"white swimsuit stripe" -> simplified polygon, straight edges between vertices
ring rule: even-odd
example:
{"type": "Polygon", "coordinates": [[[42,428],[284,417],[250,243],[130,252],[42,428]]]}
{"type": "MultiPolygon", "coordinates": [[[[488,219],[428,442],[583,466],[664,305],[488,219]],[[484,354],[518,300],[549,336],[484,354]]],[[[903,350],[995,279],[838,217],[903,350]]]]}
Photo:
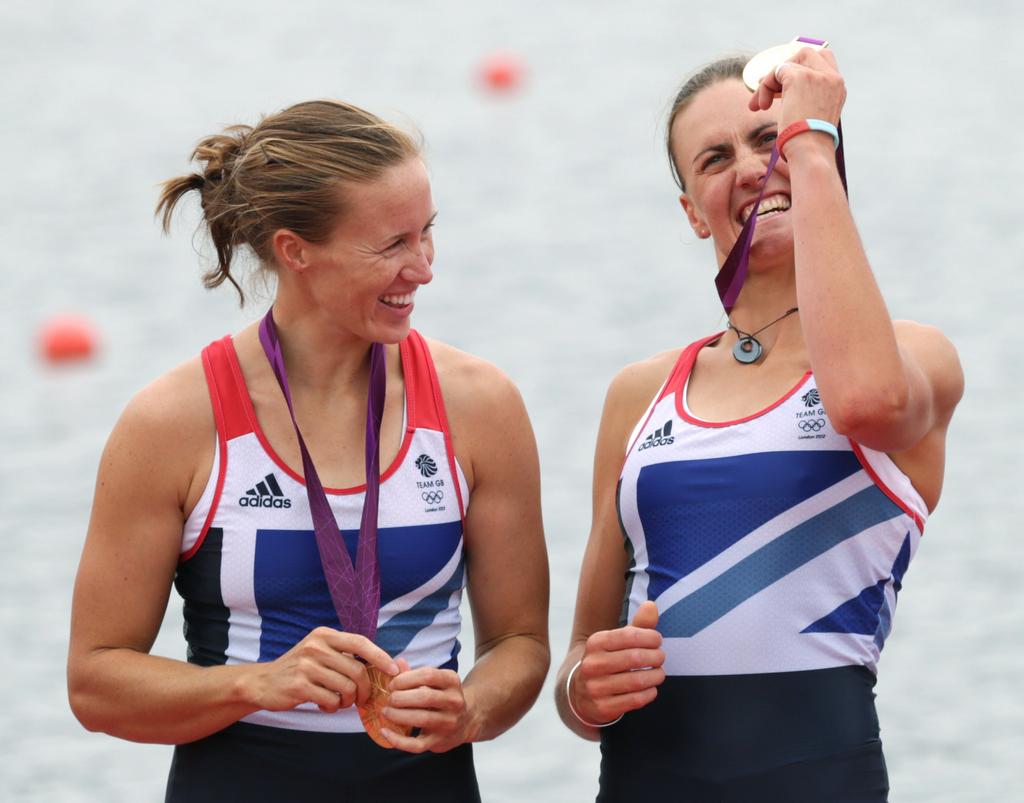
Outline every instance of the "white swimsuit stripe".
{"type": "Polygon", "coordinates": [[[922,534],[928,510],[908,479],[888,456],[855,444],[832,429],[810,372],[787,395],[765,410],[739,421],[714,423],[697,420],[684,404],[687,381],[699,349],[721,335],[715,335],[685,348],[666,383],[635,432],[620,476],[619,513],[631,558],[625,612],[629,619],[644,600],[653,599],[658,605],[669,675],[711,675],[783,672],[862,664],[874,671],[891,623],[897,592],[922,534]]]}
{"type": "MultiPolygon", "coordinates": [[[[251,663],[276,659],[317,626],[340,627],[323,577],[303,479],[280,460],[260,429],[229,337],[204,349],[204,364],[217,423],[218,447],[208,485],[185,525],[176,585],[184,600],[189,660],[202,665],[251,663]]],[[[461,621],[459,610],[465,578],[463,547],[463,500],[469,500],[466,479],[451,452],[444,411],[428,347],[414,331],[400,346],[406,393],[405,432],[398,456],[382,474],[378,520],[378,552],[381,569],[381,604],[375,641],[393,656],[406,658],[412,666],[457,667],[461,621]]],[[[305,731],[358,732],[363,728],[353,708],[326,715],[310,703],[286,712],[257,711],[243,721],[305,731]]],[[[350,551],[354,554],[366,486],[348,489],[326,489],[329,502],[350,551]]]]}

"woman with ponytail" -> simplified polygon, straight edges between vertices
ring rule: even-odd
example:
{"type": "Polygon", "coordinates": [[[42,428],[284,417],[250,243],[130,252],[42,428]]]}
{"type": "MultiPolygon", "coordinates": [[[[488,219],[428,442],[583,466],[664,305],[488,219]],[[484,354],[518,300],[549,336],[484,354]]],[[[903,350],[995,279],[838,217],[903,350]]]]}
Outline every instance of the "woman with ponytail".
{"type": "Polygon", "coordinates": [[[608,389],[595,458],[593,522],[580,580],[572,642],[555,684],[563,722],[581,737],[601,741],[600,801],[668,800],[706,803],[883,803],[889,792],[873,692],[880,653],[890,631],[898,593],[942,486],[946,432],[964,384],[955,348],[937,329],[889,317],[847,204],[837,122],[847,93],[832,53],[816,44],[753,77],[754,93],[743,83],[745,59],[730,58],[707,65],[685,82],[673,103],[666,134],[668,155],[685,217],[698,238],[711,242],[728,328],[626,367],[608,389]],[[746,280],[732,268],[748,258],[746,280]]]}
{"type": "Polygon", "coordinates": [[[204,278],[207,288],[229,283],[246,300],[237,266],[239,251],[249,252],[276,283],[274,302],[260,323],[210,344],[201,355],[153,382],[128,404],[105,448],[74,596],[68,674],[70,704],[84,727],[135,741],[176,744],[167,790],[168,801],[277,800],[478,801],[470,743],[493,738],[512,726],[534,702],[548,666],[547,617],[548,576],[539,505],[538,461],[532,432],[517,388],[497,368],[409,328],[417,292],[432,280],[434,207],[419,144],[408,134],[353,105],[319,100],[295,105],[252,126],[237,126],[203,140],[193,153],[198,172],[166,182],[157,209],[166,230],[181,199],[197,192],[218,262],[204,278]],[[173,584],[183,599],[187,661],[149,655],[173,584]],[[462,588],[472,604],[477,656],[464,679],[457,673],[462,588]]]}

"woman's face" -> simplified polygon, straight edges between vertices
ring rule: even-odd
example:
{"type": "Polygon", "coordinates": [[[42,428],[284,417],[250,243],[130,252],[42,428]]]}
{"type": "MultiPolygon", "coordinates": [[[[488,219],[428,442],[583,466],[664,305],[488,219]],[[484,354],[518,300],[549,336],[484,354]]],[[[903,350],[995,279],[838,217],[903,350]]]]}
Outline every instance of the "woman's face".
{"type": "Polygon", "coordinates": [[[309,245],[310,263],[304,273],[307,291],[314,302],[330,316],[331,322],[363,340],[386,343],[396,343],[408,334],[415,295],[419,287],[431,281],[434,247],[431,228],[436,215],[425,165],[419,158],[411,158],[386,170],[380,178],[368,183],[346,185],[343,191],[343,206],[338,223],[326,243],[309,245]]]}
{"type": "MultiPolygon", "coordinates": [[[[750,93],[739,78],[717,82],[698,93],[675,119],[672,126],[673,157],[687,190],[679,197],[691,225],[700,238],[713,238],[720,266],[734,245],[760,191],[778,128],[775,110],[749,111],[750,93]]],[[[791,201],[788,167],[781,159],[770,177],[761,206],[751,252],[751,268],[769,265],[792,257],[792,232],[788,215],[791,201]]]]}

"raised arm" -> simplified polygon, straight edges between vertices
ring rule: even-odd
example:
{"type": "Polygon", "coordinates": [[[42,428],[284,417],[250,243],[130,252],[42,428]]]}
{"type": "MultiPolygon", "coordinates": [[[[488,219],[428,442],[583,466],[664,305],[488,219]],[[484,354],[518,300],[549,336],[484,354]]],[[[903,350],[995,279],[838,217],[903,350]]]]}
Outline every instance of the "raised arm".
{"type": "Polygon", "coordinates": [[[565,725],[585,739],[596,740],[600,731],[595,726],[612,722],[626,712],[645,706],[657,696],[657,687],[664,679],[661,635],[655,630],[657,611],[653,602],[645,602],[631,624],[620,628],[628,560],[616,508],[616,491],[629,434],[670,369],[673,360],[663,357],[625,368],[614,380],[607,394],[596,446],[593,479],[592,526],[581,569],[573,628],[569,649],[555,680],[556,706],[565,725]]]}
{"type": "Polygon", "coordinates": [[[433,343],[457,453],[472,490],[465,523],[467,584],[476,644],[475,663],[463,682],[450,670],[415,668],[398,676],[392,683],[391,710],[385,713],[396,722],[421,728],[416,737],[387,736],[399,747],[412,752],[442,752],[468,741],[483,741],[500,735],[522,717],[538,696],[550,663],[547,620],[548,614],[549,578],[540,507],[539,466],[534,436],[520,395],[510,380],[493,366],[433,343]]]}
{"type": "MultiPolygon", "coordinates": [[[[789,139],[783,146],[791,181],[798,305],[809,355],[825,408],[836,430],[879,452],[902,452],[913,448],[934,431],[943,431],[962,392],[963,377],[954,347],[936,330],[926,327],[894,327],[862,246],[837,172],[832,137],[820,132],[810,132],[789,139]]],[[[845,99],[845,86],[831,51],[802,50],[779,73],[781,84],[769,74],[751,100],[751,108],[768,108],[781,88],[781,130],[795,121],[814,117],[836,124],[845,99]]]]}
{"type": "Polygon", "coordinates": [[[201,494],[212,460],[214,426],[201,370],[197,360],[154,383],[129,404],[110,437],[101,459],[91,519],[75,586],[68,665],[69,698],[74,713],[86,728],[139,742],[184,743],[214,733],[257,709],[285,710],[309,699],[332,711],[369,693],[364,669],[350,654],[356,653],[378,665],[397,671],[389,656],[361,637],[321,628],[274,663],[206,668],[149,654],[164,615],[178,561],[185,513],[201,494]]]}

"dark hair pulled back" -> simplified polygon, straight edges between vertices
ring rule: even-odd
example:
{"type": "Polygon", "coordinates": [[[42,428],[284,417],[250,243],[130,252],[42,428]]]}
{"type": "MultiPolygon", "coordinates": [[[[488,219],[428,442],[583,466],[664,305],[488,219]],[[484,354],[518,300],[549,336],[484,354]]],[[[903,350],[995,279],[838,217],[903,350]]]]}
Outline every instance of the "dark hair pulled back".
{"type": "Polygon", "coordinates": [[[699,69],[685,80],[675,97],[670,108],[666,128],[666,147],[670,167],[674,180],[681,191],[686,192],[685,184],[680,170],[674,159],[672,132],[675,119],[692,101],[700,92],[718,82],[731,79],[742,79],[743,69],[750,57],[746,55],[738,55],[720,59],[710,63],[699,69]]]}

